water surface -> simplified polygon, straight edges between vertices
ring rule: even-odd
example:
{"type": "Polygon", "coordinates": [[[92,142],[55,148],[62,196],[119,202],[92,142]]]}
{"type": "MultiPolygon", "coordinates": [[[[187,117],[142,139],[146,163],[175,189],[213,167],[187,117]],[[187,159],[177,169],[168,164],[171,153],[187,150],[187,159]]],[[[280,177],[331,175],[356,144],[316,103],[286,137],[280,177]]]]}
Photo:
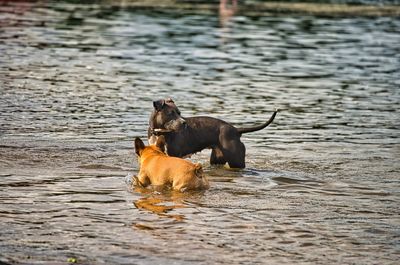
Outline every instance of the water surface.
{"type": "Polygon", "coordinates": [[[0,5],[0,261],[28,264],[62,264],[72,257],[85,264],[340,264],[396,264],[400,255],[399,163],[400,151],[399,129],[400,19],[393,17],[345,17],[327,18],[303,15],[255,16],[239,14],[221,22],[216,14],[111,7],[106,5],[77,5],[65,3],[10,3],[0,5]],[[133,148],[134,136],[145,138],[152,100],[167,97],[173,98],[185,116],[208,115],[229,121],[239,126],[258,124],[267,120],[275,108],[281,109],[273,124],[266,129],[241,137],[247,148],[247,169],[236,171],[210,165],[208,149],[192,157],[192,161],[203,163],[212,188],[204,193],[178,193],[133,189],[126,180],[139,171],[133,148]]]}

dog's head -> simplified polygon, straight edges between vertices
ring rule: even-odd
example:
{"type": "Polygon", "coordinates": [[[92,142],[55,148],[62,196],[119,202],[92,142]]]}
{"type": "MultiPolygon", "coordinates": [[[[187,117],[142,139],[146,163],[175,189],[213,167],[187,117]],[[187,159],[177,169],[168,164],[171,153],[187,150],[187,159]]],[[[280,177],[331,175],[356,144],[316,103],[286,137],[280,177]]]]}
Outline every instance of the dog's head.
{"type": "Polygon", "coordinates": [[[149,124],[150,128],[156,132],[167,132],[178,131],[186,126],[186,122],[184,118],[182,118],[180,111],[171,98],[166,98],[168,99],[164,99],[158,100],[153,102],[153,106],[154,108],[152,112],[150,117],[149,124]]]}
{"type": "Polygon", "coordinates": [[[165,151],[165,139],[163,135],[159,136],[158,135],[156,143],[153,145],[145,146],[144,142],[139,138],[135,138],[134,144],[135,148],[135,153],[138,155],[139,159],[146,150],[151,150],[160,152],[164,153],[165,151]]]}

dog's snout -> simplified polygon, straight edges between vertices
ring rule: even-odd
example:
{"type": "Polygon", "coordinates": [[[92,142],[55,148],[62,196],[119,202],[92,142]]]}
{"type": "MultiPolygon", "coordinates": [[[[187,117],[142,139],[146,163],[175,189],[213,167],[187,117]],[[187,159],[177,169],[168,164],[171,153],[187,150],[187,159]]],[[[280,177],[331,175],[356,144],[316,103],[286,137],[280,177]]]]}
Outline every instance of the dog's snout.
{"type": "Polygon", "coordinates": [[[186,120],[182,118],[180,118],[181,123],[185,125],[186,124],[186,120]]]}

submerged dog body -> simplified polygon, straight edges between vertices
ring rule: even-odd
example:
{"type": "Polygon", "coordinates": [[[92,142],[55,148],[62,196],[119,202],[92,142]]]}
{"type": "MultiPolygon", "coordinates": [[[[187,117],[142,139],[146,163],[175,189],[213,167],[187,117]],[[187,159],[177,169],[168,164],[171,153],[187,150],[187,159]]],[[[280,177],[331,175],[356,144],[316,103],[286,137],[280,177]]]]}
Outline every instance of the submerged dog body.
{"type": "Polygon", "coordinates": [[[140,165],[140,170],[137,179],[140,185],[144,187],[149,185],[160,186],[170,185],[175,190],[183,191],[186,190],[200,190],[209,188],[209,184],[208,179],[204,176],[201,164],[195,164],[180,158],[167,156],[164,152],[165,140],[163,136],[159,136],[155,145],[145,146],[143,142],[138,138],[135,139],[135,151],[138,156],[138,158],[140,165]]]}
{"type": "Polygon", "coordinates": [[[180,111],[171,99],[153,101],[154,109],[150,117],[148,134],[149,142],[155,142],[159,134],[165,136],[166,146],[166,150],[169,156],[183,157],[193,154],[207,148],[212,148],[210,160],[210,164],[223,164],[228,163],[231,168],[245,168],[245,145],[239,140],[243,133],[253,132],[267,127],[275,118],[277,111],[275,111],[267,122],[258,126],[247,128],[237,128],[225,121],[218,119],[204,116],[184,118],[180,115],[180,111]]]}

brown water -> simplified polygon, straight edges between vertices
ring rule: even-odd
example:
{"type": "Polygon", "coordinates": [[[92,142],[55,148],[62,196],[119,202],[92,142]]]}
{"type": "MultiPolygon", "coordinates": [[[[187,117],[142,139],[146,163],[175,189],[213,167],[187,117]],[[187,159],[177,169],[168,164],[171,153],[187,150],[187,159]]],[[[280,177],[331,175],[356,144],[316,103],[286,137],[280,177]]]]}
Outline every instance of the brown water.
{"type": "Polygon", "coordinates": [[[0,6],[0,261],[28,264],[62,264],[72,257],[85,264],[395,264],[400,256],[400,120],[399,115],[400,87],[400,19],[387,17],[367,18],[325,18],[295,15],[249,17],[244,14],[233,17],[222,26],[216,14],[181,13],[172,11],[113,8],[106,5],[42,4],[14,3],[0,6]],[[234,171],[208,165],[209,150],[196,155],[191,160],[203,163],[212,187],[204,193],[179,194],[146,190],[133,190],[128,179],[139,170],[132,147],[134,136],[145,138],[152,100],[172,96],[184,115],[210,115],[241,125],[258,124],[268,119],[274,108],[281,108],[274,122],[267,129],[241,137],[247,148],[246,170],[234,171]]]}

